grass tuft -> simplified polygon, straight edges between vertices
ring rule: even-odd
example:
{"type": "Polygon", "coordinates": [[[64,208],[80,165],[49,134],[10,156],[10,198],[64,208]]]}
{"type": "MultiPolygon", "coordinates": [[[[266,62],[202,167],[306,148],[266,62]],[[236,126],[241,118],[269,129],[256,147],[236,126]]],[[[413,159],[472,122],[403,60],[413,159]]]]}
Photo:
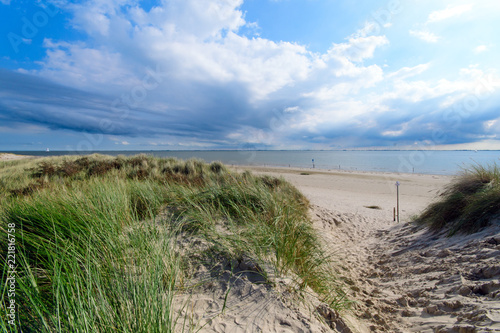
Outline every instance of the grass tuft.
{"type": "Polygon", "coordinates": [[[496,163],[495,164],[483,166],[479,165],[472,165],[467,169],[463,169],[459,176],[446,189],[442,196],[441,200],[430,205],[420,216],[417,221],[428,226],[433,230],[437,231],[447,228],[452,235],[458,232],[465,233],[474,233],[488,226],[496,219],[500,216],[500,169],[496,163]]]}
{"type": "Polygon", "coordinates": [[[223,162],[216,161],[214,162],[212,162],[209,167],[212,172],[216,174],[219,174],[223,172],[223,171],[227,171],[226,167],[221,163],[223,162]]]}

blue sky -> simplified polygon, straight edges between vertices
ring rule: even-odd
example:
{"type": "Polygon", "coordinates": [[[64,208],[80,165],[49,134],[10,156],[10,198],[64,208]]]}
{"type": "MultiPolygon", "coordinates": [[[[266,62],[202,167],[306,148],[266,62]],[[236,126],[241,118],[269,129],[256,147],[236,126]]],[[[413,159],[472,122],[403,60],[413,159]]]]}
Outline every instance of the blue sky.
{"type": "Polygon", "coordinates": [[[103,0],[81,1],[53,0],[0,0],[0,150],[63,150],[204,149],[339,149],[362,148],[431,149],[500,149],[500,21],[500,1],[390,0],[386,1],[308,0],[103,0]]]}

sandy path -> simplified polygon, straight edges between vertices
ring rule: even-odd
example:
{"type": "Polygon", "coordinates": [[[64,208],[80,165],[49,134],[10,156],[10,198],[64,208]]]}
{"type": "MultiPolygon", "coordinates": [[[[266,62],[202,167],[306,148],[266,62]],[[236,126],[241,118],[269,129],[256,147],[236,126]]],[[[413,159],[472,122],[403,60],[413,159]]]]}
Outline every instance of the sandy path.
{"type": "Polygon", "coordinates": [[[405,222],[432,202],[452,178],[447,176],[328,172],[321,171],[261,168],[252,167],[253,172],[282,176],[299,188],[311,200],[313,221],[329,248],[339,260],[338,273],[349,287],[348,293],[354,302],[352,315],[359,320],[350,320],[353,331],[366,332],[455,332],[459,333],[500,331],[500,239],[499,228],[491,228],[473,236],[439,237],[405,222]],[[393,223],[393,210],[396,200],[395,181],[400,181],[401,224],[393,223]],[[378,206],[382,209],[370,209],[365,206],[378,206]],[[310,175],[300,175],[305,172],[310,175]]]}

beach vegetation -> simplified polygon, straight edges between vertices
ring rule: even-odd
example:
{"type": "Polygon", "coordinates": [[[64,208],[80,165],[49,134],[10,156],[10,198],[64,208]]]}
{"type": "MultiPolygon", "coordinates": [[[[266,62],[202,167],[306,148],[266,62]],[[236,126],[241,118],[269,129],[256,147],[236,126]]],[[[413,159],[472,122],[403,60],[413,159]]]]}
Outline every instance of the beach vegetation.
{"type": "Polygon", "coordinates": [[[308,217],[308,201],[296,188],[281,178],[233,172],[219,162],[207,164],[200,160],[183,161],[171,158],[157,158],[146,155],[112,157],[94,154],[89,156],[69,156],[0,162],[0,258],[3,269],[0,291],[0,329],[5,332],[167,332],[189,330],[179,316],[176,295],[193,287],[192,268],[211,260],[214,267],[218,261],[237,262],[244,260],[254,263],[255,271],[262,276],[261,283],[273,285],[275,277],[292,277],[296,293],[312,291],[333,308],[339,311],[347,305],[346,298],[332,271],[331,259],[323,249],[308,217]],[[10,325],[7,309],[10,301],[6,279],[9,274],[8,250],[12,234],[15,238],[16,326],[10,325]],[[197,248],[178,245],[195,238],[206,244],[202,253],[193,253],[197,248]]]}
{"type": "Polygon", "coordinates": [[[440,200],[432,204],[418,217],[417,221],[422,224],[429,226],[430,229],[436,231],[446,229],[452,234],[459,232],[464,233],[475,233],[495,222],[500,218],[500,167],[496,163],[484,166],[476,164],[463,169],[453,182],[449,185],[441,195],[440,200]]]}

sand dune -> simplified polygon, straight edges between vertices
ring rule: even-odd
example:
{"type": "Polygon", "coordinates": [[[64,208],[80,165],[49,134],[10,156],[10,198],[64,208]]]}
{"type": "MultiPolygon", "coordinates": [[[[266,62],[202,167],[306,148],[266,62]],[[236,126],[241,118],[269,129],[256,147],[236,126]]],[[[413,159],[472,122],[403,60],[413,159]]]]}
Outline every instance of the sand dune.
{"type": "MultiPolygon", "coordinates": [[[[437,332],[445,333],[500,332],[500,223],[471,236],[460,235],[449,238],[442,234],[433,234],[408,222],[438,197],[453,177],[432,175],[349,172],[321,170],[259,167],[236,167],[238,171],[249,169],[256,173],[283,177],[297,187],[311,202],[311,219],[325,246],[336,260],[335,267],[338,276],[352,302],[352,310],[338,313],[319,301],[314,292],[307,288],[300,296],[294,290],[293,279],[275,277],[271,268],[261,267],[250,259],[235,260],[220,258],[215,267],[202,265],[193,268],[191,286],[176,296],[173,302],[177,314],[175,331],[184,332],[437,332]],[[400,181],[400,224],[393,220],[393,209],[396,205],[396,181],[400,181]],[[266,272],[274,284],[263,283],[262,272],[266,272]]],[[[179,248],[200,253],[205,245],[202,240],[182,236],[179,240],[179,248]]],[[[0,154],[0,161],[27,157],[9,154],[0,154]]]]}
{"type": "Polygon", "coordinates": [[[347,314],[351,332],[483,332],[500,331],[500,226],[495,226],[475,235],[448,237],[431,233],[407,222],[437,197],[452,177],[427,175],[359,173],[282,169],[251,167],[254,172],[282,176],[296,186],[308,197],[312,204],[311,213],[315,227],[323,236],[325,244],[338,258],[338,273],[349,288],[350,298],[355,301],[352,314],[347,314]],[[393,221],[393,209],[396,205],[395,181],[400,181],[401,223],[397,224],[393,221]]]}

